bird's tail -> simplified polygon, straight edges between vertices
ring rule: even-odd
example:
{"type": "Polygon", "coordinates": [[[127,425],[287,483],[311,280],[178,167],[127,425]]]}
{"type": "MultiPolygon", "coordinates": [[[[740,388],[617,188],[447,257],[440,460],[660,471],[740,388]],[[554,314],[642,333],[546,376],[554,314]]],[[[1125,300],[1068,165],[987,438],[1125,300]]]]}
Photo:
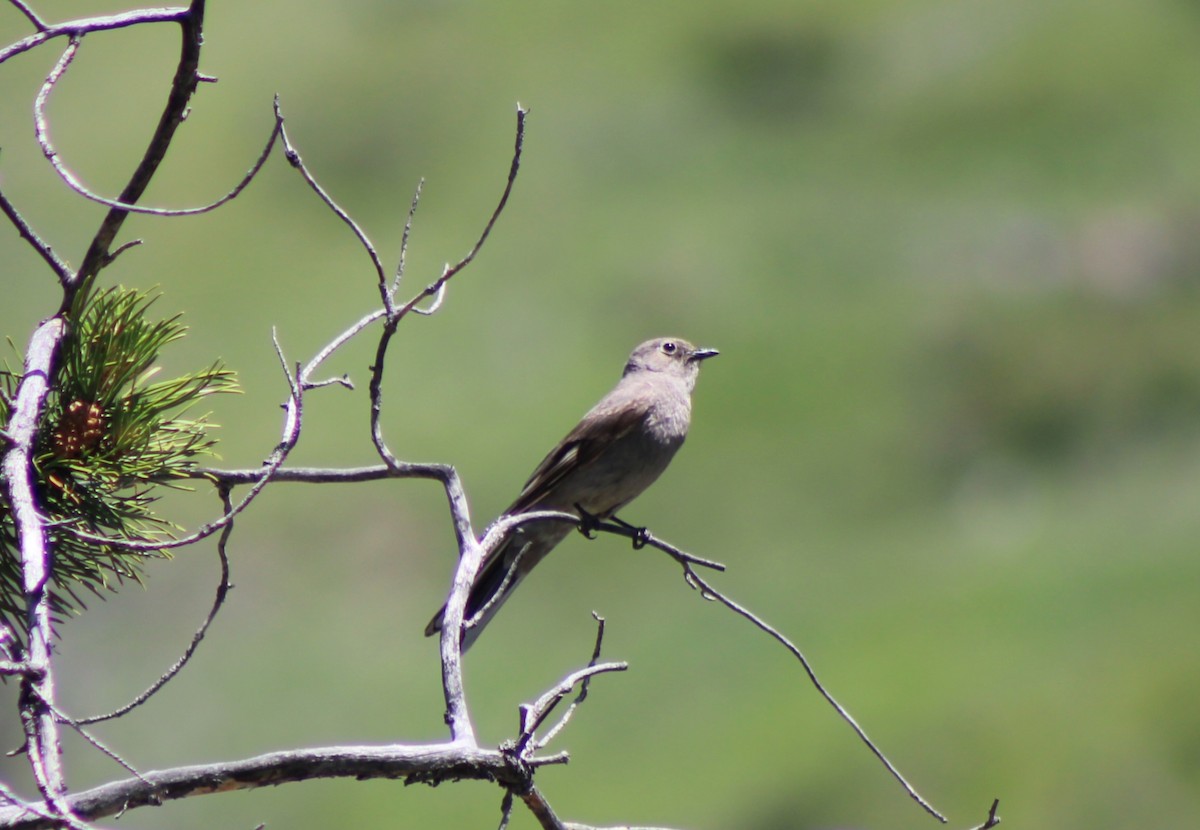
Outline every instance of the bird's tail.
{"type": "MultiPolygon", "coordinates": [[[[486,611],[474,626],[465,631],[461,645],[465,653],[525,575],[526,569],[516,567],[516,559],[519,552],[511,539],[482,565],[469,592],[463,618],[469,620],[486,607],[486,611]]],[[[444,604],[430,621],[424,630],[425,636],[433,636],[442,630],[446,607],[444,604]]]]}

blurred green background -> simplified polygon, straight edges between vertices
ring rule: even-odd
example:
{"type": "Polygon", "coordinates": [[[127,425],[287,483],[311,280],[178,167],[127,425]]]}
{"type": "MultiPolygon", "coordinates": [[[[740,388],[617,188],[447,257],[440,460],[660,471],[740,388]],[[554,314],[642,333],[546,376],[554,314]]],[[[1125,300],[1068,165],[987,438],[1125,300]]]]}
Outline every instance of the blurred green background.
{"type": "MultiPolygon", "coordinates": [[[[611,384],[634,343],[668,332],[722,349],[698,385],[692,436],[670,472],[624,516],[730,568],[718,584],[797,640],[831,689],[955,828],[978,824],[997,795],[1006,827],[1184,827],[1200,808],[1200,281],[1200,4],[1192,0],[920,0],[688,2],[286,2],[211,3],[202,69],[221,79],[202,88],[147,202],[180,206],[214,199],[248,167],[269,131],[275,92],[304,160],[394,262],[412,188],[427,179],[409,250],[409,293],[468,250],[503,187],[518,101],[532,109],[522,173],[510,205],[476,264],[456,278],[440,314],[404,322],[388,362],[385,429],[398,456],[456,464],[480,527],[506,505],[540,457],[611,384]]],[[[569,539],[507,607],[468,658],[469,697],[485,742],[512,736],[518,707],[588,658],[594,609],[609,618],[606,656],[630,661],[630,673],[597,679],[587,704],[553,748],[571,750],[571,766],[543,770],[538,784],[568,819],[706,828],[933,827],[809,686],[796,663],[747,624],[691,593],[666,558],[607,539],[569,539]]],[[[142,770],[316,744],[432,740],[444,736],[434,644],[419,633],[444,594],[454,549],[441,491],[432,482],[394,482],[352,487],[275,486],[238,524],[232,548],[234,593],[192,665],[149,706],[96,732],[142,770]]],[[[277,440],[284,387],[270,341],[273,326],[292,361],[305,358],[378,302],[372,274],[354,240],[278,157],[236,203],[203,218],[130,220],[123,238],[145,238],[106,277],[163,291],[160,312],[185,311],[192,335],[166,358],[179,371],[222,358],[239,372],[246,394],[214,402],[225,466],[255,466],[277,440]]],[[[210,547],[188,550],[64,627],[60,653],[62,703],[78,716],[119,706],[175,660],[210,601],[218,570],[210,547]]],[[[175,27],[92,34],[50,104],[54,135],[68,164],[100,192],[119,190],[158,115],[179,45],[175,27]]],[[[499,791],[476,782],[433,789],[326,781],[201,799],[126,815],[123,827],[492,827],[498,820],[499,791]]],[[[7,194],[65,258],[77,264],[101,214],[54,179],[32,139],[31,101],[65,41],[0,66],[0,173],[7,194]]],[[[296,464],[369,464],[365,382],[372,344],[364,338],[330,365],[360,384],[311,394],[296,464]]],[[[0,234],[0,329],[20,344],[56,303],[52,277],[11,229],[0,234]]],[[[75,737],[67,741],[75,790],[125,774],[75,737]]],[[[163,503],[177,520],[194,525],[218,508],[209,493],[163,503]]],[[[116,9],[93,1],[41,3],[52,20],[116,9]]],[[[23,16],[2,8],[0,43],[29,33],[23,16]]],[[[20,760],[3,760],[0,778],[27,788],[20,760]]],[[[11,716],[0,733],[7,749],[20,742],[11,716]]]]}

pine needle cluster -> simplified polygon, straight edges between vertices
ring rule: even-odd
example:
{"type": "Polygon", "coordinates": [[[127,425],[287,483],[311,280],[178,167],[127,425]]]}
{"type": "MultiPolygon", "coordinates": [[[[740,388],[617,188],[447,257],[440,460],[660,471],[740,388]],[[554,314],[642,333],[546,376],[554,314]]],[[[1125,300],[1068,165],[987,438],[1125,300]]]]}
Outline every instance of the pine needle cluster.
{"type": "MultiPolygon", "coordinates": [[[[151,510],[162,486],[184,489],[199,456],[210,454],[215,443],[205,416],[183,417],[200,401],[210,394],[237,391],[233,373],[218,364],[173,379],[158,380],[160,350],[186,334],[178,315],[154,322],[146,316],[157,296],[116,286],[91,297],[63,343],[39,434],[35,457],[40,511],[47,517],[53,556],[53,609],[60,618],[86,607],[80,594],[101,596],[127,580],[139,581],[145,560],[170,556],[166,550],[137,551],[84,541],[73,530],[118,540],[168,541],[177,527],[151,510]]],[[[0,616],[18,633],[25,629],[20,552],[9,508],[0,493],[0,616]]],[[[5,370],[0,376],[0,430],[9,422],[11,401],[21,377],[5,370]]]]}

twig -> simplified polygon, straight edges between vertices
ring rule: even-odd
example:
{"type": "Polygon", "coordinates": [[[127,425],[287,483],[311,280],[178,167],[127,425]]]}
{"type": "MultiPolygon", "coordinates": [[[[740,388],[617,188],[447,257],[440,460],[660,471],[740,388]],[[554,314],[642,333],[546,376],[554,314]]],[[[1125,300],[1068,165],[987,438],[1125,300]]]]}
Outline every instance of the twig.
{"type": "MultiPolygon", "coordinates": [[[[91,32],[110,30],[157,22],[181,22],[192,13],[191,7],[173,7],[129,11],[109,16],[84,18],[62,23],[46,25],[32,19],[39,32],[0,49],[0,64],[17,55],[41,45],[57,37],[82,35],[91,32]]],[[[19,9],[25,11],[24,3],[17,3],[19,9]]]]}
{"type": "MultiPolygon", "coordinates": [[[[553,710],[571,691],[575,686],[585,683],[592,677],[602,673],[626,671],[629,665],[623,661],[592,664],[569,674],[554,687],[546,692],[532,704],[521,706],[522,735],[518,745],[519,750],[528,745],[536,749],[542,746],[565,725],[566,715],[563,720],[553,728],[547,738],[540,741],[534,739],[534,732],[545,720],[553,710]]],[[[587,693],[583,691],[575,703],[580,702],[587,693]]]]}
{"type": "Polygon", "coordinates": [[[332,197],[320,184],[310,172],[292,143],[284,123],[279,96],[276,94],[274,105],[278,131],[283,145],[285,156],[292,167],[298,171],[312,190],[341,221],[349,227],[370,259],[380,284],[386,284],[385,268],[373,244],[363,229],[332,197]]]}
{"type": "Polygon", "coordinates": [[[501,805],[501,820],[497,830],[506,830],[509,824],[511,817],[513,805],[513,795],[511,790],[505,790],[501,805]]]}
{"type": "Polygon", "coordinates": [[[384,317],[386,313],[384,309],[377,309],[367,314],[328,343],[306,365],[300,373],[301,382],[307,389],[315,388],[321,383],[310,380],[312,374],[340,348],[359,334],[374,322],[384,317]]]}
{"type": "Polygon", "coordinates": [[[387,305],[398,289],[406,268],[406,258],[411,230],[425,180],[421,178],[418,183],[413,195],[407,215],[402,235],[401,247],[394,278],[390,291],[386,291],[383,301],[387,305]]]}
{"type": "Polygon", "coordinates": [[[647,545],[666,553],[682,565],[698,566],[721,572],[727,570],[725,565],[716,561],[698,557],[656,537],[646,528],[632,526],[622,521],[604,521],[586,517],[581,526],[581,531],[596,530],[632,539],[636,550],[647,545]]]}
{"type": "MultiPolygon", "coordinates": [[[[165,10],[161,18],[133,15],[123,25],[157,19],[173,19],[181,25],[181,50],[175,73],[162,114],[139,163],[115,201],[121,205],[132,205],[140,199],[166,155],[178,127],[186,117],[189,103],[201,78],[198,70],[201,50],[205,5],[205,0],[193,0],[186,9],[165,10]]],[[[67,292],[61,308],[67,312],[75,302],[86,302],[96,276],[109,259],[111,246],[129,214],[126,207],[110,207],[92,240],[77,273],[74,292],[67,292]]],[[[92,19],[87,28],[78,32],[99,30],[99,21],[92,19]]]]}
{"type": "MultiPolygon", "coordinates": [[[[648,545],[665,552],[681,564],[686,581],[706,599],[717,600],[767,633],[787,648],[800,663],[816,689],[852,729],[912,799],[931,815],[944,823],[948,820],[919,794],[870,738],[849,712],[832,695],[819,680],[811,664],[801,650],[779,631],[748,609],[734,601],[713,587],[696,572],[695,566],[724,570],[722,564],[694,556],[653,536],[647,529],[636,527],[622,521],[599,521],[589,516],[579,518],[569,514],[556,514],[542,515],[524,514],[530,520],[549,520],[574,521],[585,535],[593,529],[630,538],[637,548],[648,545]]],[[[497,533],[507,533],[510,529],[498,522],[493,527],[497,533]]],[[[520,517],[504,517],[512,520],[520,517]]]]}
{"type": "Polygon", "coordinates": [[[58,722],[70,727],[86,741],[103,754],[108,757],[128,772],[140,780],[146,781],[137,770],[119,754],[85,728],[81,722],[71,718],[56,708],[54,713],[58,722]]]}
{"type": "MultiPolygon", "coordinates": [[[[443,288],[450,279],[474,260],[502,212],[513,189],[519,169],[524,139],[526,110],[518,106],[516,135],[510,168],[501,197],[479,237],[468,253],[453,267],[447,266],[437,280],[402,307],[394,309],[389,291],[382,291],[387,312],[371,369],[369,389],[371,405],[370,428],[372,441],[380,458],[391,468],[400,464],[387,447],[383,437],[381,423],[383,374],[388,348],[399,323],[421,300],[431,296],[437,297],[436,303],[440,304],[443,288]]],[[[357,225],[350,223],[366,246],[377,269],[382,290],[385,278],[377,255],[357,225]]],[[[460,551],[465,549],[460,535],[460,551]]]]}
{"type": "Polygon", "coordinates": [[[263,462],[246,495],[218,518],[200,526],[190,534],[172,540],[120,538],[97,535],[69,526],[64,526],[63,530],[84,541],[94,544],[135,551],[157,551],[189,546],[221,530],[233,522],[234,518],[251,504],[273,478],[299,440],[302,427],[303,390],[294,374],[288,367],[288,362],[273,330],[273,343],[289,388],[289,395],[284,404],[285,416],[281,440],[263,462]]]}
{"type": "Polygon", "coordinates": [[[595,826],[572,822],[568,822],[563,825],[568,830],[671,830],[671,828],[653,827],[648,827],[625,825],[605,827],[595,826]]]}
{"type": "Polygon", "coordinates": [[[567,830],[567,826],[559,818],[549,803],[531,783],[527,790],[519,794],[522,800],[544,830],[567,830]]]}
{"type": "MultiPolygon", "coordinates": [[[[83,34],[73,34],[67,49],[42,86],[35,98],[34,111],[35,135],[44,155],[59,176],[73,191],[87,199],[124,212],[145,214],[163,217],[177,217],[198,215],[213,211],[239,196],[263,168],[275,145],[281,126],[278,116],[263,150],[242,179],[223,195],[210,203],[188,208],[173,208],[141,206],[129,201],[104,197],[89,189],[63,162],[50,137],[45,109],[49,96],[74,58],[83,34]]],[[[127,243],[106,256],[103,265],[108,265],[132,243],[127,243]]]]}
{"type": "Polygon", "coordinates": [[[401,318],[414,309],[420,301],[428,297],[439,295],[447,282],[460,271],[472,262],[482,247],[503,210],[511,193],[518,174],[522,156],[525,131],[525,123],[528,111],[517,104],[517,125],[513,156],[511,162],[505,188],[499,201],[476,243],[466,255],[453,266],[447,265],[438,279],[413,298],[396,312],[396,317],[401,318]]]}
{"type": "Polygon", "coordinates": [[[46,819],[51,822],[55,821],[55,816],[35,805],[30,804],[22,799],[14,792],[5,785],[4,782],[0,781],[0,801],[4,801],[20,809],[28,811],[33,814],[46,819]]]}
{"type": "Polygon", "coordinates": [[[998,797],[993,802],[989,810],[988,816],[984,823],[973,829],[975,830],[989,830],[1001,823],[1001,819],[997,814],[999,803],[998,797]]]}
{"type": "Polygon", "coordinates": [[[26,3],[21,0],[9,0],[20,12],[26,16],[39,32],[45,31],[47,26],[41,19],[26,3]]]}
{"type": "MultiPolygon", "coordinates": [[[[217,541],[217,551],[220,564],[220,577],[213,603],[205,619],[194,634],[192,640],[179,658],[148,688],[128,703],[109,713],[82,718],[71,722],[73,726],[88,725],[121,717],[144,703],[176,676],[190,660],[200,644],[224,603],[231,585],[229,580],[230,568],[226,547],[234,526],[232,521],[225,525],[217,541]]],[[[218,490],[226,515],[232,510],[229,485],[221,485],[218,490]]]]}
{"type": "Polygon", "coordinates": [[[521,733],[517,747],[523,751],[526,745],[530,751],[538,751],[550,743],[568,723],[576,710],[587,698],[591,678],[602,671],[625,671],[629,666],[624,662],[599,664],[605,628],[605,619],[594,611],[593,616],[597,623],[597,634],[592,656],[586,668],[562,681],[559,686],[543,695],[534,705],[521,707],[521,733]],[[545,721],[555,707],[577,682],[580,688],[579,693],[559,720],[546,733],[541,739],[535,739],[534,733],[545,721]],[[574,678],[568,686],[567,681],[574,678]]]}
{"type": "Polygon", "coordinates": [[[769,635],[786,648],[799,661],[813,686],[851,728],[913,800],[917,802],[925,811],[945,824],[947,819],[919,794],[870,738],[849,712],[832,695],[819,680],[811,664],[801,650],[779,631],[754,613],[711,586],[689,564],[683,563],[685,577],[690,585],[700,591],[702,597],[719,602],[769,635]]]}
{"type": "Polygon", "coordinates": [[[9,219],[16,228],[19,235],[27,241],[57,276],[61,285],[66,286],[74,280],[74,273],[70,268],[32,228],[24,219],[0,189],[0,209],[9,219]]]}

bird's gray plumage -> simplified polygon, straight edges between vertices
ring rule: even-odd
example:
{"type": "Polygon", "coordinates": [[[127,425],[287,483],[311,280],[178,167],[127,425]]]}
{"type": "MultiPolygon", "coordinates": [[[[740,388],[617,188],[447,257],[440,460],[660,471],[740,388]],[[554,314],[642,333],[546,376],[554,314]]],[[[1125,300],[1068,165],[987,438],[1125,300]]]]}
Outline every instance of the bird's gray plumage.
{"type": "MultiPolygon", "coordinates": [[[[641,344],[631,353],[620,381],[538,465],[505,516],[544,509],[579,514],[579,507],[594,518],[609,518],[644,491],[662,474],[686,437],[690,423],[692,394],[702,360],[717,354],[716,350],[699,348],[680,338],[658,338],[641,344]]],[[[463,649],[469,646],[519,582],[573,529],[562,522],[539,522],[521,526],[484,560],[469,594],[465,615],[468,619],[491,602],[484,616],[464,635],[463,649]],[[506,581],[515,561],[517,570],[506,581]]],[[[440,631],[444,606],[427,625],[426,636],[440,631]]]]}

